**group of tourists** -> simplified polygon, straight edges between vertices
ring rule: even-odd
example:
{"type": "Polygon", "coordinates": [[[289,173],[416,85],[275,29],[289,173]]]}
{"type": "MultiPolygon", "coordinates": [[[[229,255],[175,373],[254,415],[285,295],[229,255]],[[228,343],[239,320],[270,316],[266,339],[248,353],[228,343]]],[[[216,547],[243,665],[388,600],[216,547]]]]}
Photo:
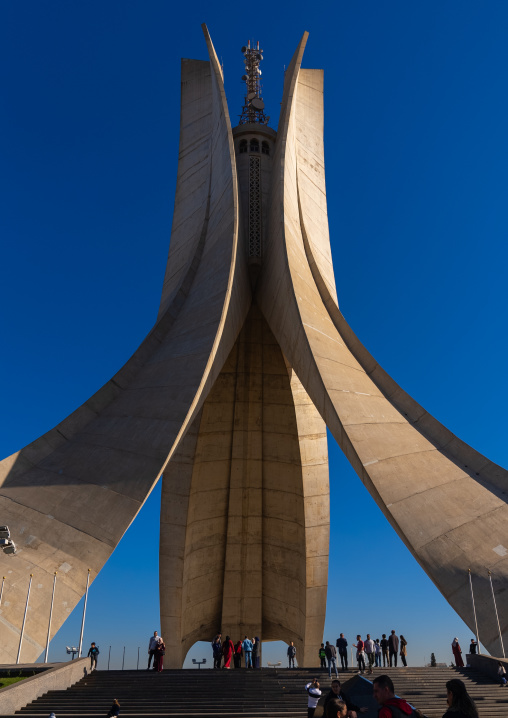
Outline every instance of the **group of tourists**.
{"type": "MultiPolygon", "coordinates": [[[[397,667],[397,658],[400,654],[403,667],[407,666],[407,641],[402,634],[398,637],[393,629],[388,638],[383,633],[381,639],[372,639],[369,633],[364,641],[359,633],[356,642],[351,645],[356,649],[356,655],[358,666],[358,671],[363,674],[368,669],[369,673],[373,673],[373,667],[384,667],[397,667]]],[[[324,669],[328,666],[329,676],[331,676],[332,670],[338,675],[338,666],[337,653],[340,658],[342,671],[348,671],[348,642],[342,632],[334,647],[328,640],[326,644],[322,643],[318,651],[318,656],[320,660],[320,667],[324,669]]]]}
{"type": "Polygon", "coordinates": [[[260,669],[261,647],[260,637],[249,639],[246,635],[243,641],[239,640],[234,644],[230,637],[227,635],[223,643],[222,638],[222,634],[218,633],[212,641],[212,648],[214,665],[214,669],[231,669],[232,659],[235,670],[241,668],[242,656],[244,657],[246,669],[260,669]]]}
{"type": "MultiPolygon", "coordinates": [[[[373,695],[380,706],[377,718],[423,718],[424,714],[410,705],[407,701],[396,696],[393,682],[388,675],[380,675],[373,679],[373,695]]],[[[368,713],[368,707],[360,707],[351,702],[348,695],[341,688],[339,679],[333,679],[331,687],[323,702],[323,717],[328,718],[358,718],[359,714],[368,713]]],[[[447,699],[447,709],[442,718],[479,718],[477,709],[474,702],[467,692],[465,685],[460,679],[451,679],[446,683],[447,699]]],[[[308,696],[308,718],[313,718],[316,709],[322,695],[318,679],[315,678],[305,686],[308,696]]]]}

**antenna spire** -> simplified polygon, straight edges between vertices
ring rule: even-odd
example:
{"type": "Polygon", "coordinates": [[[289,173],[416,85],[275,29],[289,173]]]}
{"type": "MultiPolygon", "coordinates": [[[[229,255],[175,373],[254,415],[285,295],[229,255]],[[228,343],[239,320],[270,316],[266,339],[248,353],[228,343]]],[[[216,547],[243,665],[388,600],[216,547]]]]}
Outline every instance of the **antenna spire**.
{"type": "Polygon", "coordinates": [[[259,67],[260,63],[263,58],[259,43],[252,43],[252,47],[249,39],[247,46],[243,46],[241,50],[244,56],[245,67],[246,73],[241,77],[246,85],[246,91],[243,108],[240,117],[239,124],[253,123],[264,124],[268,124],[269,117],[265,115],[264,110],[265,105],[261,96],[261,85],[260,81],[261,71],[259,67]]]}

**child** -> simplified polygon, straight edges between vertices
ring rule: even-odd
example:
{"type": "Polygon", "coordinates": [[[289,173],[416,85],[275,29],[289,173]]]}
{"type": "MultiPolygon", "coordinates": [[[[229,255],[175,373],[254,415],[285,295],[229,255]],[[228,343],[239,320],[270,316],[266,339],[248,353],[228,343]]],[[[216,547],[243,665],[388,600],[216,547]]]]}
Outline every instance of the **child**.
{"type": "Polygon", "coordinates": [[[320,668],[326,669],[326,655],[324,645],[324,643],[322,643],[318,653],[320,660],[320,668]]]}

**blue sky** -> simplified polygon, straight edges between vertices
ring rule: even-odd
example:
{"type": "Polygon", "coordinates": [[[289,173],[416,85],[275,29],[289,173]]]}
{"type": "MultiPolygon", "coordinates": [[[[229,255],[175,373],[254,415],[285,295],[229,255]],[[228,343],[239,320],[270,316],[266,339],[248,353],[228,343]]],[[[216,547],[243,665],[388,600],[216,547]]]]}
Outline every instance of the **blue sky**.
{"type": "MultiPolygon", "coordinates": [[[[262,66],[265,104],[276,128],[284,72],[303,30],[311,32],[302,65],[325,69],[325,143],[330,229],[340,307],[371,353],[414,398],[459,436],[500,465],[508,465],[506,434],[506,303],[508,152],[507,122],[508,6],[505,2],[432,1],[422,2],[321,2],[243,6],[229,2],[213,5],[199,1],[175,7],[168,2],[30,2],[19,0],[0,7],[0,236],[1,240],[0,329],[1,456],[11,454],[53,426],[83,402],[125,362],[155,322],[169,242],[178,154],[180,57],[207,59],[200,23],[207,22],[224,69],[231,118],[242,110],[242,47],[249,38],[261,41],[265,58],[262,66]]],[[[401,543],[330,437],[331,518],[330,575],[325,639],[396,630],[407,636],[409,663],[420,664],[434,651],[439,661],[451,660],[450,643],[456,634],[466,646],[472,636],[401,543]]],[[[103,661],[112,644],[112,665],[119,665],[124,644],[127,666],[135,665],[138,645],[145,654],[148,635],[158,626],[158,487],[91,588],[85,642],[98,641],[103,661]]],[[[65,645],[79,640],[80,606],[52,641],[51,658],[63,659],[65,645]]],[[[266,645],[265,658],[279,660],[285,649],[266,645]]],[[[207,656],[207,646],[196,646],[188,657],[207,656]]]]}

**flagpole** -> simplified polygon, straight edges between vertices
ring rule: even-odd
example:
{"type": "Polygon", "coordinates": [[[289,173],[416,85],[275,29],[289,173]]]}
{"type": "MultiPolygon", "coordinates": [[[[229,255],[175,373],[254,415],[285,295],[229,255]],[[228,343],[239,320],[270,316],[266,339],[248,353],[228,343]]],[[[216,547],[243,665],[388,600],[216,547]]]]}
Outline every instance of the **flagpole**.
{"type": "Polygon", "coordinates": [[[17,655],[16,664],[19,664],[22,644],[23,639],[26,620],[31,586],[32,582],[33,574],[30,574],[30,576],[27,595],[24,614],[20,636],[18,651],[17,655]]]}
{"type": "Polygon", "coordinates": [[[57,575],[56,570],[54,573],[54,577],[52,594],[50,612],[49,617],[47,638],[45,654],[44,663],[48,663],[48,658],[50,638],[51,627],[53,608],[54,602],[55,590],[57,575]]]}
{"type": "Polygon", "coordinates": [[[496,601],[493,587],[491,571],[489,570],[488,572],[490,583],[494,605],[497,622],[500,640],[502,650],[503,654],[503,658],[506,658],[505,653],[504,645],[502,637],[502,633],[500,627],[499,617],[498,614],[496,601]]]}
{"type": "Polygon", "coordinates": [[[478,647],[478,653],[481,654],[481,649],[478,628],[476,610],[472,582],[472,578],[471,569],[468,569],[469,578],[471,593],[473,610],[476,630],[476,636],[478,647]]]}
{"type": "Polygon", "coordinates": [[[91,569],[88,569],[87,575],[87,579],[84,604],[82,620],[81,628],[79,645],[78,654],[78,658],[80,658],[82,654],[82,648],[84,631],[87,603],[89,586],[90,576],[91,569]]]}

